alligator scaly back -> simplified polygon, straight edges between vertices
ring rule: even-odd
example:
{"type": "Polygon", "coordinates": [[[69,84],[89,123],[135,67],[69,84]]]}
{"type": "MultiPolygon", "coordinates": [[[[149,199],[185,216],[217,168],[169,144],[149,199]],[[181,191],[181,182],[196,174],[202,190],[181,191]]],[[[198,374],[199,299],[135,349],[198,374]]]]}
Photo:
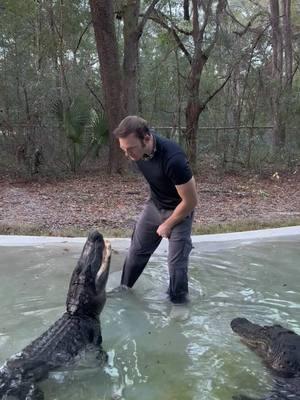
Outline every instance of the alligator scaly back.
{"type": "Polygon", "coordinates": [[[69,363],[82,351],[87,347],[95,346],[95,351],[104,352],[101,346],[102,340],[99,315],[103,308],[106,300],[105,289],[109,272],[111,253],[111,247],[109,242],[105,241],[99,231],[93,231],[88,237],[78,262],[74,270],[70,281],[66,304],[66,312],[45,332],[27,346],[19,353],[8,359],[0,369],[0,399],[35,400],[45,399],[43,393],[36,383],[47,377],[50,370],[69,363]]]}

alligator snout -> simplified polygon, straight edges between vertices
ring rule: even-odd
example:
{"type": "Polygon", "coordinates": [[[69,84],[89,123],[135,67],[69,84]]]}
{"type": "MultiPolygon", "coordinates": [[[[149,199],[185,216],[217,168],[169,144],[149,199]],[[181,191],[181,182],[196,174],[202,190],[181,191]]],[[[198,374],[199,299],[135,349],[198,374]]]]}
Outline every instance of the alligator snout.
{"type": "Polygon", "coordinates": [[[251,325],[251,322],[245,318],[244,318],[239,317],[232,320],[230,326],[231,324],[231,329],[236,333],[237,333],[244,327],[251,325]]]}
{"type": "Polygon", "coordinates": [[[92,231],[91,231],[88,236],[88,240],[93,241],[91,242],[95,242],[98,241],[96,240],[103,241],[103,237],[101,233],[100,233],[96,230],[92,231]]]}
{"type": "Polygon", "coordinates": [[[106,297],[105,290],[109,272],[111,253],[111,246],[109,242],[104,240],[102,235],[97,231],[93,231],[89,235],[76,267],[73,272],[70,283],[67,298],[67,311],[74,315],[87,315],[94,316],[100,313],[105,303],[106,297]]]}

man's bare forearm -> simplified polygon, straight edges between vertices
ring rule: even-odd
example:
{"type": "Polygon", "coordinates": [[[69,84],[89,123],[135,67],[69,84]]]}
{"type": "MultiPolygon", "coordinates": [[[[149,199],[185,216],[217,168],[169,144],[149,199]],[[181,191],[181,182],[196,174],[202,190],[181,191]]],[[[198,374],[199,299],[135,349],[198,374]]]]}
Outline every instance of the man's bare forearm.
{"type": "Polygon", "coordinates": [[[163,237],[169,237],[174,226],[181,222],[185,217],[191,213],[197,204],[197,195],[195,183],[193,176],[190,181],[182,185],[176,186],[178,193],[182,200],[181,201],[174,210],[172,214],[159,226],[157,230],[157,234],[163,237]]]}
{"type": "Polygon", "coordinates": [[[195,209],[196,203],[192,203],[188,204],[183,201],[176,207],[173,212],[164,222],[166,224],[172,229],[173,227],[179,223],[195,209]]]}

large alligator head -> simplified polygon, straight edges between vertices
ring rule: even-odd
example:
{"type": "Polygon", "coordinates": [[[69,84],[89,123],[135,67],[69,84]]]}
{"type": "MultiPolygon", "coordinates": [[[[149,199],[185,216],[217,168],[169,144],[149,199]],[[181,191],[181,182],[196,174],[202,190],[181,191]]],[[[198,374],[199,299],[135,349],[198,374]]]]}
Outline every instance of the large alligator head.
{"type": "Polygon", "coordinates": [[[252,323],[244,318],[236,318],[231,321],[231,327],[234,332],[240,336],[242,342],[259,355],[270,369],[280,376],[287,377],[295,377],[300,376],[300,337],[294,332],[279,325],[267,326],[262,326],[252,323]]]}
{"type": "Polygon", "coordinates": [[[104,306],[106,299],[105,289],[109,273],[111,251],[111,247],[109,241],[104,241],[103,237],[97,230],[90,233],[84,247],[79,260],[70,281],[66,304],[67,312],[73,315],[98,317],[104,306]]]}

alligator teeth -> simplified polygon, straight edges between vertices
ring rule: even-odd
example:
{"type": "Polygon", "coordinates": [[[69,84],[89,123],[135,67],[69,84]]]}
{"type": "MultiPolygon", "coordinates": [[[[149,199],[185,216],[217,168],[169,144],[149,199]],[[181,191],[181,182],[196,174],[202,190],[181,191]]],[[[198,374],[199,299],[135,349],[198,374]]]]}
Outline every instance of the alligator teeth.
{"type": "Polygon", "coordinates": [[[111,255],[111,243],[107,240],[105,240],[105,247],[103,250],[103,258],[101,266],[98,272],[97,271],[96,281],[98,280],[102,273],[106,271],[108,269],[111,255]]]}
{"type": "MultiPolygon", "coordinates": [[[[106,259],[111,256],[111,245],[110,241],[106,240],[105,241],[105,251],[104,249],[105,253],[104,258],[106,259]]],[[[106,262],[108,261],[106,260],[105,260],[106,262]]]]}

